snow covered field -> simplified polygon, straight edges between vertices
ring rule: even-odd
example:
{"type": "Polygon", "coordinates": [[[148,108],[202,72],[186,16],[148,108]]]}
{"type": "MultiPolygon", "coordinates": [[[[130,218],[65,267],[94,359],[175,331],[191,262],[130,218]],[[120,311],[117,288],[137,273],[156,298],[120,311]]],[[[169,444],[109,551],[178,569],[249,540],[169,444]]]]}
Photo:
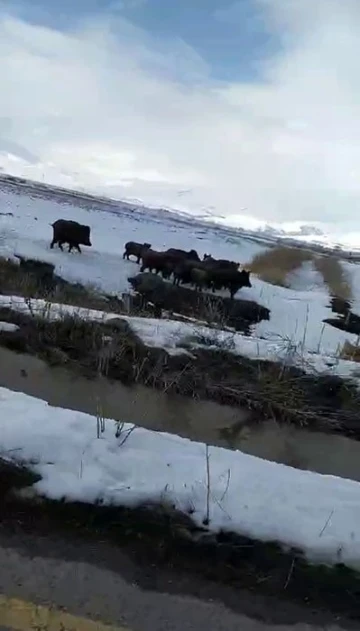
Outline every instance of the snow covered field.
{"type": "MultiPolygon", "coordinates": [[[[3,213],[13,213],[14,216],[0,216],[0,256],[12,257],[16,254],[37,258],[54,263],[58,274],[68,281],[94,285],[105,292],[119,294],[129,290],[128,277],[139,272],[139,267],[135,263],[122,260],[124,243],[129,240],[150,242],[154,248],[180,247],[185,249],[196,248],[201,257],[205,252],[219,258],[229,258],[244,263],[248,262],[258,253],[267,249],[265,245],[238,236],[226,237],[213,226],[206,228],[195,223],[193,227],[177,221],[175,217],[162,221],[153,214],[147,216],[145,211],[132,212],[128,211],[108,212],[102,210],[78,208],[75,196],[73,206],[61,204],[57,199],[43,199],[9,191],[0,190],[0,208],[3,213]],[[91,226],[93,248],[84,247],[82,255],[49,249],[52,233],[51,223],[59,217],[75,219],[91,226]]],[[[257,301],[271,310],[271,319],[252,327],[254,337],[267,339],[275,344],[279,342],[290,344],[302,351],[336,357],[345,340],[356,343],[357,336],[345,333],[323,323],[323,319],[332,315],[329,306],[329,293],[320,276],[312,269],[311,264],[307,264],[292,276],[292,290],[270,285],[252,276],[252,288],[242,288],[236,297],[257,301]]],[[[360,298],[360,266],[352,265],[352,280],[355,297],[360,298]]]]}
{"type": "Polygon", "coordinates": [[[0,212],[12,212],[14,217],[0,215],[0,255],[10,255],[15,252],[54,263],[59,274],[70,281],[95,284],[108,292],[120,293],[129,289],[127,279],[129,275],[139,271],[139,267],[134,263],[121,260],[125,243],[130,240],[151,243],[154,249],[166,249],[172,247],[188,249],[194,247],[202,254],[211,252],[219,258],[232,258],[241,262],[245,262],[252,258],[254,252],[262,251],[263,247],[253,242],[239,239],[239,244],[223,241],[214,227],[205,230],[195,225],[192,229],[174,220],[163,223],[151,216],[147,217],[145,213],[111,212],[84,209],[76,206],[76,197],[73,206],[61,204],[56,201],[30,197],[26,195],[7,192],[0,190],[0,212]],[[50,224],[59,218],[73,219],[91,226],[92,248],[83,247],[83,255],[74,259],[74,253],[60,252],[57,247],[50,251],[49,247],[52,237],[52,229],[50,224]]]}
{"type": "Polygon", "coordinates": [[[132,507],[150,501],[175,504],[176,508],[190,514],[199,526],[208,518],[210,531],[223,529],[265,541],[276,540],[286,547],[293,546],[301,549],[310,560],[329,563],[341,562],[360,570],[360,539],[358,526],[360,518],[360,484],[352,481],[295,469],[238,452],[215,447],[208,447],[209,478],[207,472],[207,453],[205,445],[164,433],[155,432],[125,424],[117,438],[115,421],[105,420],[105,432],[97,439],[97,419],[85,414],[50,406],[44,401],[0,387],[1,436],[0,449],[2,457],[30,465],[42,478],[35,486],[36,492],[54,500],[94,502],[132,507]]]}

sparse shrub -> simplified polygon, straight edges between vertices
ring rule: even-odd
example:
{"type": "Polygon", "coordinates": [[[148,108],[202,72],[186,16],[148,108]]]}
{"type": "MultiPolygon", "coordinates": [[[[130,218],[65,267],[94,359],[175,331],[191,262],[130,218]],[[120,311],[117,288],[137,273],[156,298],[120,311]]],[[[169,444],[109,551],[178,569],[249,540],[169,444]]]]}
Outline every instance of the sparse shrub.
{"type": "Polygon", "coordinates": [[[210,325],[215,325],[223,327],[227,326],[226,325],[226,318],[220,302],[218,303],[210,299],[210,297],[207,301],[205,297],[204,302],[204,320],[210,325]]]}
{"type": "Polygon", "coordinates": [[[360,347],[359,345],[355,345],[350,342],[346,340],[341,350],[339,355],[341,359],[348,360],[356,362],[360,362],[360,347]]]}
{"type": "Polygon", "coordinates": [[[325,283],[328,287],[332,296],[338,298],[340,298],[347,301],[352,299],[352,289],[344,269],[339,259],[334,256],[321,256],[314,258],[314,265],[317,271],[321,273],[325,283]]]}
{"type": "MultiPolygon", "coordinates": [[[[198,345],[207,348],[215,348],[221,351],[228,352],[235,350],[235,343],[233,335],[224,336],[224,333],[220,330],[213,329],[210,333],[195,333],[192,337],[188,338],[187,343],[188,346],[196,346],[198,345]]],[[[179,345],[184,346],[184,342],[182,340],[179,345]]]]}
{"type": "MultiPolygon", "coordinates": [[[[279,422],[287,422],[324,431],[342,431],[359,437],[358,416],[360,396],[355,384],[335,376],[308,374],[288,361],[277,362],[251,359],[233,352],[235,348],[235,335],[218,330],[194,330],[193,335],[185,340],[192,356],[183,354],[169,355],[162,349],[147,347],[132,330],[128,322],[120,323],[111,319],[107,323],[82,320],[78,317],[63,314],[57,321],[3,309],[0,318],[18,324],[20,329],[14,333],[1,335],[1,344],[9,348],[37,355],[52,365],[65,363],[69,370],[79,371],[89,378],[104,376],[130,386],[137,383],[169,393],[175,393],[194,398],[212,400],[222,404],[248,408],[255,419],[275,419],[279,422]]],[[[103,426],[104,410],[100,407],[97,415],[98,434],[103,426]]],[[[297,352],[296,348],[289,347],[289,353],[297,352]]],[[[184,341],[179,336],[179,344],[184,347],[184,341]]]]}
{"type": "Polygon", "coordinates": [[[287,280],[288,274],[295,271],[306,261],[312,260],[313,256],[311,251],[304,249],[292,247],[276,247],[266,251],[255,256],[251,262],[245,266],[250,269],[252,273],[257,275],[262,280],[271,284],[286,287],[290,286],[287,280]]]}
{"type": "Polygon", "coordinates": [[[312,251],[305,249],[290,247],[277,247],[256,255],[248,265],[253,274],[257,274],[263,281],[279,286],[288,287],[287,276],[296,270],[306,261],[312,261],[316,270],[322,275],[324,282],[328,287],[331,295],[344,300],[352,300],[352,290],[348,279],[339,259],[334,256],[316,256],[312,251]]]}
{"type": "Polygon", "coordinates": [[[91,352],[95,354],[98,349],[102,348],[102,330],[99,323],[83,320],[75,316],[66,315],[55,321],[49,321],[38,318],[37,322],[37,329],[40,342],[46,346],[50,346],[61,349],[67,353],[73,359],[77,359],[91,352]]]}
{"type": "Polygon", "coordinates": [[[27,299],[36,298],[40,298],[51,303],[69,304],[78,307],[122,313],[122,301],[111,301],[101,294],[100,289],[90,283],[83,285],[76,283],[70,283],[62,279],[57,278],[53,288],[51,289],[34,275],[25,270],[17,262],[0,257],[0,290],[5,295],[17,295],[22,296],[27,299]]]}

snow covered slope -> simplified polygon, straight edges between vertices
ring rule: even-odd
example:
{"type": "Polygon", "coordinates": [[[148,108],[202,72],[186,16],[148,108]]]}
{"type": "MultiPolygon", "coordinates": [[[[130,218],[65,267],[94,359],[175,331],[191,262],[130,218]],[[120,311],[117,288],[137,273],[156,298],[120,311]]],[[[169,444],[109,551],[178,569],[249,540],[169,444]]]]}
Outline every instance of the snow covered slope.
{"type": "Polygon", "coordinates": [[[104,210],[100,203],[98,210],[92,201],[88,208],[81,207],[75,196],[70,204],[63,204],[59,198],[54,197],[46,199],[20,192],[0,190],[0,213],[13,213],[13,217],[5,214],[0,217],[0,255],[18,253],[40,258],[54,263],[59,273],[67,279],[96,284],[109,292],[120,292],[128,289],[127,277],[138,269],[138,265],[121,261],[125,243],[130,240],[142,242],[147,241],[156,249],[175,247],[187,249],[194,247],[202,254],[210,252],[216,257],[231,258],[243,262],[250,260],[254,254],[262,250],[262,245],[240,238],[231,242],[214,228],[205,230],[197,225],[180,222],[174,217],[163,217],[126,207],[108,208],[104,210]],[[56,248],[52,251],[48,248],[52,237],[51,222],[59,218],[72,219],[91,225],[93,248],[83,248],[83,256],[74,257],[74,254],[62,253],[56,248]]]}
{"type": "MultiPolygon", "coordinates": [[[[134,262],[123,261],[122,256],[125,241],[132,240],[150,242],[155,249],[177,247],[186,249],[195,248],[201,257],[204,253],[210,253],[215,257],[233,259],[245,264],[258,253],[269,247],[269,243],[257,241],[210,225],[206,226],[188,218],[180,218],[165,212],[133,207],[112,201],[68,193],[63,197],[46,186],[41,192],[36,186],[0,183],[0,256],[11,256],[17,253],[55,263],[57,273],[69,281],[95,285],[108,293],[121,293],[129,290],[127,278],[140,270],[134,262]],[[83,254],[62,252],[57,248],[49,249],[52,233],[51,223],[61,217],[75,220],[91,225],[93,248],[83,248],[83,254]]],[[[264,321],[253,327],[254,336],[275,341],[284,340],[298,352],[305,351],[335,357],[346,340],[356,343],[356,337],[323,324],[323,320],[331,315],[328,290],[313,270],[305,266],[292,280],[293,290],[270,285],[253,276],[252,281],[253,287],[239,290],[237,297],[256,301],[271,309],[271,318],[269,322],[264,321]]],[[[360,295],[360,274],[354,272],[352,276],[356,295],[360,295]]]]}

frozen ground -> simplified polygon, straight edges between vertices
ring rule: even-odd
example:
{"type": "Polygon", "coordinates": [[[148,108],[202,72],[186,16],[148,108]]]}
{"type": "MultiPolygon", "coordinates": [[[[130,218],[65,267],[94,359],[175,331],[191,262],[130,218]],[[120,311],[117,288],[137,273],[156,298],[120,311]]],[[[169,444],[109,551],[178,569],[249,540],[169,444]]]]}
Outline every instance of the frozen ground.
{"type": "Polygon", "coordinates": [[[211,252],[219,258],[231,258],[242,263],[252,259],[254,252],[262,251],[263,247],[253,242],[239,239],[239,245],[220,239],[215,229],[191,228],[173,220],[162,223],[151,216],[147,217],[144,213],[121,213],[92,210],[76,207],[76,197],[73,206],[61,204],[55,200],[46,200],[0,190],[0,207],[3,212],[12,212],[14,217],[0,216],[0,255],[16,253],[40,258],[54,263],[59,274],[68,280],[94,284],[109,292],[120,293],[129,289],[127,280],[128,276],[139,271],[139,266],[133,263],[121,260],[125,243],[130,240],[151,243],[154,249],[165,249],[175,247],[187,249],[196,248],[200,255],[211,252]],[[93,248],[83,247],[83,256],[75,257],[75,253],[60,252],[56,246],[53,250],[48,249],[53,235],[50,224],[58,218],[73,219],[91,226],[93,248]]]}
{"type": "Polygon", "coordinates": [[[348,262],[349,261],[342,261],[342,266],[349,281],[353,294],[353,298],[352,311],[360,316],[360,264],[348,262]]]}
{"type": "MultiPolygon", "coordinates": [[[[247,337],[235,332],[218,330],[192,322],[184,322],[176,320],[135,317],[76,307],[68,305],[47,302],[40,299],[25,299],[20,296],[14,296],[0,295],[0,307],[9,307],[14,311],[51,320],[56,320],[68,315],[91,321],[108,322],[114,319],[123,319],[127,321],[136,335],[148,346],[162,348],[172,355],[191,353],[191,349],[203,347],[207,349],[226,350],[236,355],[246,356],[253,359],[261,359],[281,362],[285,365],[291,365],[296,366],[311,374],[318,374],[324,372],[352,379],[358,383],[360,378],[358,364],[350,361],[342,360],[335,356],[310,352],[300,345],[296,345],[279,336],[273,340],[256,337],[247,337]]],[[[18,329],[10,324],[5,329],[6,323],[0,323],[0,330],[12,331],[18,329]]]]}
{"type": "MultiPolygon", "coordinates": [[[[124,243],[129,240],[152,243],[154,248],[180,247],[185,249],[196,248],[200,254],[209,253],[216,257],[233,259],[243,263],[249,262],[255,254],[264,250],[265,245],[240,237],[229,238],[212,226],[207,227],[182,223],[173,218],[162,221],[154,215],[141,212],[96,210],[92,205],[90,210],[78,206],[77,198],[73,197],[73,205],[60,203],[57,198],[47,199],[9,191],[0,190],[0,208],[3,213],[13,213],[13,216],[0,215],[0,256],[12,256],[19,254],[53,262],[59,275],[72,282],[95,285],[107,293],[121,293],[129,290],[128,277],[139,271],[139,267],[135,263],[122,261],[124,243]],[[51,223],[59,217],[70,218],[91,225],[93,248],[83,248],[83,254],[62,252],[56,248],[49,250],[52,233],[51,223]]],[[[275,344],[280,343],[294,346],[298,351],[336,357],[345,340],[356,343],[357,336],[345,333],[323,323],[324,318],[333,315],[329,308],[329,294],[321,278],[310,265],[306,265],[291,277],[291,289],[272,286],[252,276],[252,288],[242,288],[236,297],[257,301],[271,310],[271,319],[251,327],[254,338],[266,339],[275,344]]],[[[351,265],[354,295],[360,297],[360,266],[351,265]]]]}
{"type": "Polygon", "coordinates": [[[322,275],[316,270],[312,261],[305,261],[301,266],[293,272],[287,275],[286,281],[289,287],[293,290],[301,292],[308,291],[324,292],[324,283],[322,275]]]}
{"type": "Polygon", "coordinates": [[[265,541],[277,540],[284,546],[294,546],[303,550],[310,560],[331,563],[342,562],[355,568],[360,569],[360,542],[358,525],[360,518],[360,485],[352,481],[295,469],[238,452],[215,447],[208,447],[209,477],[207,473],[207,451],[205,445],[172,435],[154,432],[125,424],[117,438],[115,421],[105,420],[105,431],[97,439],[97,419],[86,414],[49,406],[44,401],[0,387],[0,416],[1,420],[0,449],[2,457],[28,464],[43,477],[34,490],[52,499],[133,506],[146,501],[169,502],[188,514],[200,525],[208,518],[210,530],[224,529],[265,541]]]}

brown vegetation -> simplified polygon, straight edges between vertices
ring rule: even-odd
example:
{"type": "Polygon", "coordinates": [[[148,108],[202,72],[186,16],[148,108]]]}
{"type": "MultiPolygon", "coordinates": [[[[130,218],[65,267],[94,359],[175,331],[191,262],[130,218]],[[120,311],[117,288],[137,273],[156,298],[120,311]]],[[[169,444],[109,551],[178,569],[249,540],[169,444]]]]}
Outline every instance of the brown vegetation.
{"type": "Polygon", "coordinates": [[[252,411],[253,422],[276,418],[278,422],[289,423],[326,432],[337,432],[360,439],[360,424],[358,418],[360,396],[355,385],[338,377],[326,375],[307,375],[300,369],[275,362],[251,359],[233,354],[230,347],[212,330],[208,339],[188,340],[189,354],[170,356],[163,349],[147,347],[134,333],[128,323],[120,318],[103,323],[88,322],[74,316],[65,316],[57,321],[17,313],[8,309],[0,309],[0,319],[18,324],[21,328],[14,333],[0,332],[0,344],[12,350],[37,355],[50,364],[66,364],[67,369],[77,371],[90,378],[101,374],[111,379],[118,380],[125,385],[140,384],[169,393],[176,393],[199,399],[209,399],[222,404],[244,407],[252,411]],[[194,341],[200,343],[202,348],[194,347],[194,341]]]}
{"type": "Polygon", "coordinates": [[[312,259],[314,255],[310,251],[303,249],[291,247],[283,247],[279,246],[268,250],[255,256],[252,261],[244,267],[250,269],[252,273],[257,275],[262,280],[271,284],[285,287],[289,286],[287,279],[287,275],[300,267],[305,262],[312,259]]]}
{"type": "Polygon", "coordinates": [[[78,283],[71,283],[54,274],[49,283],[45,283],[35,274],[25,270],[15,262],[0,257],[0,294],[8,296],[23,296],[25,300],[36,299],[42,299],[49,305],[55,303],[74,306],[79,308],[100,310],[101,311],[128,315],[131,311],[132,315],[148,317],[154,315],[153,310],[133,300],[130,305],[116,295],[109,295],[102,293],[100,289],[89,283],[85,285],[78,283]]]}
{"type": "MultiPolygon", "coordinates": [[[[120,318],[107,324],[84,321],[75,315],[71,317],[63,313],[63,318],[56,322],[50,322],[47,318],[48,307],[38,314],[31,308],[28,315],[14,312],[9,305],[0,309],[0,319],[18,324],[21,329],[13,333],[1,332],[0,344],[16,351],[38,355],[51,364],[66,364],[68,369],[80,371],[87,376],[103,375],[130,385],[138,383],[165,391],[201,399],[210,399],[217,402],[251,409],[253,419],[275,418],[280,422],[287,422],[331,432],[340,432],[360,439],[360,426],[358,422],[359,394],[352,384],[338,377],[306,375],[302,370],[279,363],[251,359],[234,355],[231,347],[226,346],[213,328],[207,339],[189,340],[187,347],[191,355],[169,356],[164,350],[146,347],[134,333],[127,322],[120,318]],[[197,342],[203,347],[194,349],[197,342]]],[[[17,293],[27,298],[44,296],[39,287],[26,284],[26,275],[20,274],[18,265],[0,260],[0,287],[3,293],[17,293]]],[[[73,304],[83,307],[104,308],[103,304],[92,304],[93,296],[85,288],[65,287],[61,291],[70,290],[73,304]]],[[[65,303],[70,302],[69,297],[53,295],[52,300],[65,303]]],[[[96,301],[104,301],[99,295],[96,301]]]]}
{"type": "Polygon", "coordinates": [[[110,308],[106,299],[91,285],[83,286],[79,284],[74,284],[68,283],[62,279],[57,279],[53,287],[47,286],[37,278],[35,274],[27,273],[15,262],[0,257],[0,293],[4,295],[13,295],[22,296],[25,298],[40,298],[49,301],[72,305],[89,309],[100,309],[105,311],[114,310],[114,304],[110,308]]]}
{"type": "Polygon", "coordinates": [[[287,278],[288,274],[295,271],[306,261],[312,261],[316,270],[322,275],[324,282],[329,289],[331,296],[345,300],[352,300],[352,289],[342,265],[340,259],[335,256],[318,256],[309,250],[292,247],[282,247],[280,246],[264,252],[255,256],[248,266],[252,273],[256,274],[263,281],[276,285],[284,287],[290,287],[287,278]]]}
{"type": "Polygon", "coordinates": [[[157,279],[163,286],[164,294],[160,300],[156,291],[147,292],[146,296],[124,294],[119,298],[115,295],[104,295],[101,290],[89,285],[73,284],[54,274],[53,266],[41,261],[36,263],[37,267],[33,267],[33,261],[27,259],[25,266],[0,257],[0,294],[22,296],[26,299],[40,298],[49,303],[56,303],[120,314],[135,315],[141,317],[161,317],[161,311],[169,311],[172,315],[172,319],[180,319],[185,316],[198,320],[205,320],[210,327],[232,327],[248,334],[250,324],[269,318],[270,310],[253,301],[236,299],[236,300],[211,294],[195,292],[191,289],[184,287],[174,287],[172,283],[164,283],[161,278],[157,279]],[[47,276],[43,276],[44,268],[47,276]]]}
{"type": "Polygon", "coordinates": [[[340,298],[344,300],[352,300],[352,289],[342,265],[340,259],[334,256],[322,256],[320,257],[314,257],[314,265],[318,272],[322,274],[325,284],[328,286],[330,293],[333,297],[340,298]]]}

